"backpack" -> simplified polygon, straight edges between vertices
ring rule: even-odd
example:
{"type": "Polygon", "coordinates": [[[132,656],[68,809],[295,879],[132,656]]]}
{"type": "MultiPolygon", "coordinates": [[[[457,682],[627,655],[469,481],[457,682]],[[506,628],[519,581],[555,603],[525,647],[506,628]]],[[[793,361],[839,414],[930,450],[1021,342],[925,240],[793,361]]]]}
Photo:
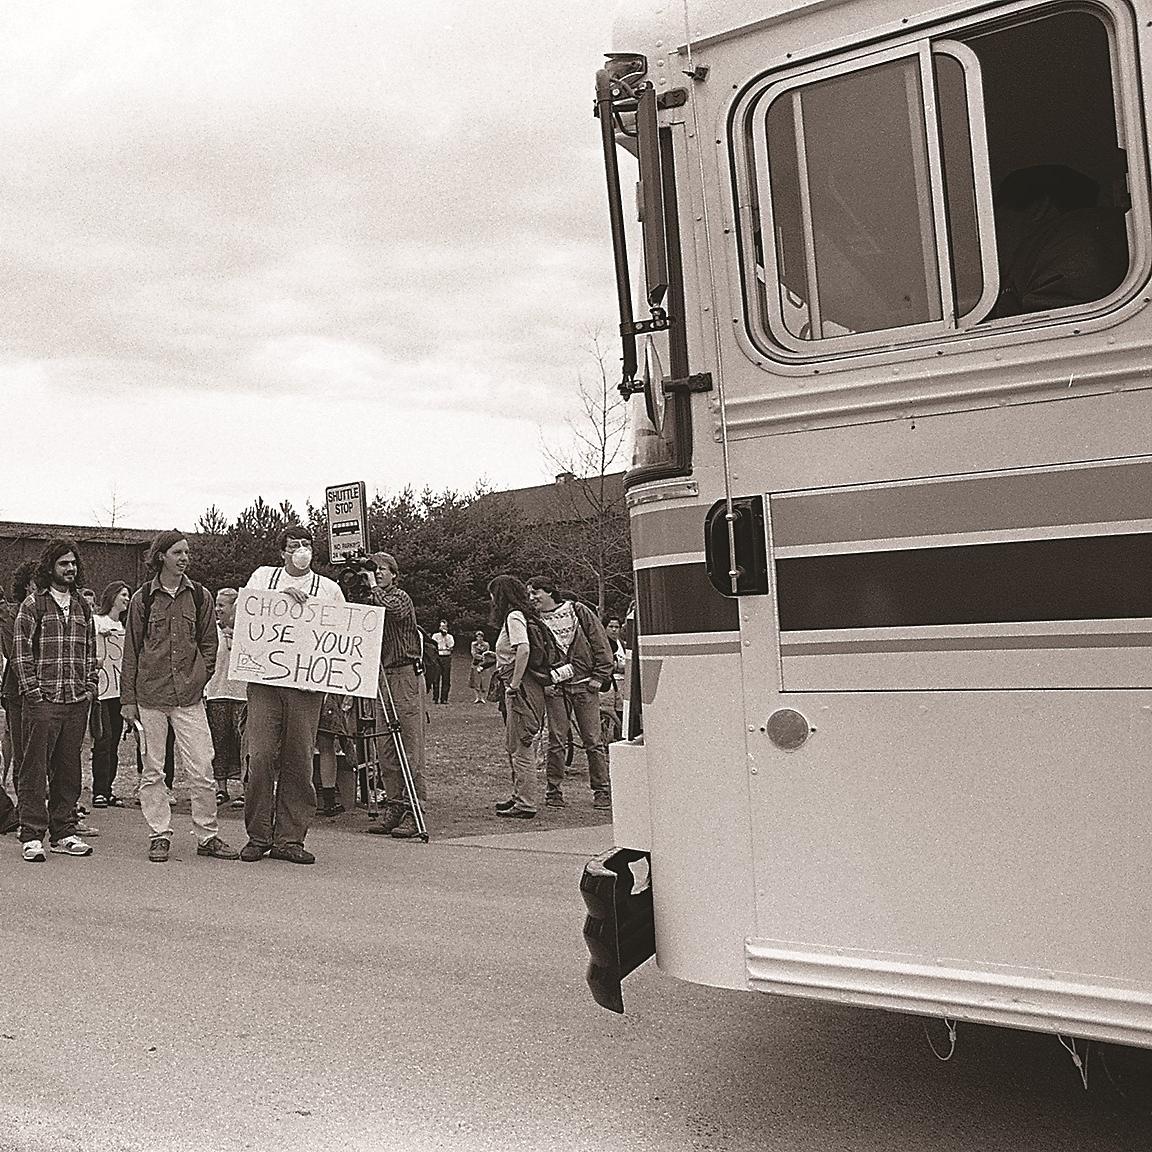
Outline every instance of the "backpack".
{"type": "MultiPolygon", "coordinates": [[[[133,639],[137,652],[142,651],[147,633],[155,593],[151,580],[141,588],[141,600],[143,611],[142,625],[139,636],[134,635],[133,639]]],[[[196,618],[196,624],[198,629],[207,594],[207,589],[196,581],[190,581],[192,589],[196,618]]]]}
{"type": "Polygon", "coordinates": [[[529,656],[526,674],[545,686],[552,683],[551,670],[565,663],[552,632],[539,618],[532,614],[525,613],[529,643],[529,656]]]}

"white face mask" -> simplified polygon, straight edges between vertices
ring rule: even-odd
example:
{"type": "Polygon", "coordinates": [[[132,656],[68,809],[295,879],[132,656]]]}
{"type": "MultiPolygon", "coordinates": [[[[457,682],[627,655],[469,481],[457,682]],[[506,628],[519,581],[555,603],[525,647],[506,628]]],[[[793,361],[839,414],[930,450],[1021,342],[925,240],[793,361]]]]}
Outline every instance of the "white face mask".
{"type": "Polygon", "coordinates": [[[292,562],[295,567],[300,570],[305,570],[310,566],[312,558],[312,550],[305,546],[300,546],[294,550],[291,556],[292,562]]]}

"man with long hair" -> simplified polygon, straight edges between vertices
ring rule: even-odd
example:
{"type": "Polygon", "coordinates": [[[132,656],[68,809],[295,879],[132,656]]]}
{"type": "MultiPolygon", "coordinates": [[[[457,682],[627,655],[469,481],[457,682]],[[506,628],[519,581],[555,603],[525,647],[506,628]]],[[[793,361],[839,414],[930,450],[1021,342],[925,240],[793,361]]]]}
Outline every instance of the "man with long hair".
{"type": "Polygon", "coordinates": [[[78,591],[84,579],[78,546],[69,539],[53,539],[43,549],[35,576],[37,590],[22,603],[16,615],[13,643],[13,659],[21,702],[24,746],[19,768],[18,799],[23,860],[42,863],[46,858],[43,841],[47,833],[52,853],[81,857],[90,855],[93,849],[77,835],[77,806],[82,786],[80,751],[90,708],[98,693],[98,666],[92,612],[78,591]]]}
{"type": "Polygon", "coordinates": [[[144,733],[143,766],[139,794],[141,810],[150,830],[148,859],[153,862],[167,862],[172,838],[171,805],[164,781],[165,744],[170,726],[174,738],[176,755],[191,785],[191,816],[198,842],[197,855],[234,861],[240,855],[220,838],[212,763],[213,746],[204,703],[204,690],[214,670],[217,652],[217,636],[212,600],[206,589],[189,579],[190,547],[185,534],[177,530],[161,532],[152,543],[146,562],[154,576],[131,597],[127,617],[121,683],[121,714],[127,721],[138,721],[144,733]]]}

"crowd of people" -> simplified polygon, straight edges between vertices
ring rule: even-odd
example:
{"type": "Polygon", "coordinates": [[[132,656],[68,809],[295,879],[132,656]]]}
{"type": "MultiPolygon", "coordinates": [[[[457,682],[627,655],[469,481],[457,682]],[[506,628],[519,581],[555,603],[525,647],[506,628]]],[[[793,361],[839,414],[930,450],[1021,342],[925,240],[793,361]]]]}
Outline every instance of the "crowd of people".
{"type": "MultiPolygon", "coordinates": [[[[373,764],[379,814],[366,831],[403,840],[424,831],[427,703],[448,704],[455,639],[445,618],[430,637],[422,632],[394,556],[380,551],[345,569],[339,583],[313,570],[311,530],[291,524],[279,539],[280,563],[256,568],[244,588],[280,591],[298,604],[359,602],[384,608],[377,698],[372,700],[229,677],[238,588],[210,591],[190,577],[191,549],[187,535],[175,530],[158,534],[145,559],[150,578],[134,592],[124,580],[109,583],[98,598],[85,584],[83,557],[74,540],[50,540],[37,561],[23,562],[12,575],[9,601],[0,597],[0,693],[5,717],[4,784],[11,783],[16,799],[0,786],[0,834],[16,831],[23,860],[43,863],[49,853],[80,857],[92,855],[87,809],[81,804],[83,737],[90,734],[92,808],[125,807],[115,788],[122,739],[135,735],[139,802],[150,862],[166,862],[172,851],[175,770],[187,784],[197,856],[254,863],[266,857],[307,865],[316,859],[304,846],[312,818],[345,811],[337,795],[338,764],[351,765],[367,788],[366,762],[373,764]],[[242,807],[247,842],[237,851],[220,836],[219,808],[242,807]]],[[[602,622],[595,611],[546,577],[499,575],[489,585],[494,645],[482,629],[472,633],[468,684],[474,704],[496,702],[504,721],[511,791],[495,803],[496,815],[512,819],[535,818],[537,758],[545,760],[545,805],[564,807],[564,775],[576,738],[585,753],[594,808],[612,807],[606,743],[620,735],[622,652],[619,618],[602,622]]]]}

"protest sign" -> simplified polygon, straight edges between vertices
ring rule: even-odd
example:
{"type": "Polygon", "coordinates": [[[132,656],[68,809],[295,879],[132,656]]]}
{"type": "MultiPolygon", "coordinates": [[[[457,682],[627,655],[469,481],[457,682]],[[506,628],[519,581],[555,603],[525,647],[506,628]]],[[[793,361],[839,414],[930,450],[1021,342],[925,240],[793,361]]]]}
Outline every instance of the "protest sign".
{"type": "Polygon", "coordinates": [[[102,701],[121,697],[121,673],[124,643],[124,632],[120,632],[96,633],[96,643],[98,666],[98,699],[102,701]]]}
{"type": "Polygon", "coordinates": [[[237,681],[371,698],[376,698],[384,608],[378,606],[331,602],[311,599],[300,605],[283,591],[243,589],[238,596],[229,677],[237,681]]]}

